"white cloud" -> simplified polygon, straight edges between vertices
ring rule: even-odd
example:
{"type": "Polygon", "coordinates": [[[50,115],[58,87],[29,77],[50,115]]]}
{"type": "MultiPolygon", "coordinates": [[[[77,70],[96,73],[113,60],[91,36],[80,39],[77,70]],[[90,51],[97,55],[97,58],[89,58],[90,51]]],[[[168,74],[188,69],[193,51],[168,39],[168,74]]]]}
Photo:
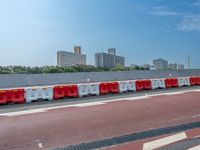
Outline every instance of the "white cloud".
{"type": "MultiPolygon", "coordinates": [[[[174,28],[179,30],[180,31],[193,31],[200,32],[200,13],[194,13],[194,12],[189,10],[185,12],[180,12],[172,10],[165,6],[156,6],[158,7],[154,7],[147,13],[150,13],[152,15],[161,17],[174,16],[178,17],[177,20],[177,21],[180,20],[180,22],[176,23],[176,25],[175,26],[173,25],[167,27],[165,32],[169,32],[172,31],[173,26],[174,26],[174,28]]],[[[200,8],[200,0],[196,0],[196,1],[190,4],[189,6],[187,4],[187,7],[194,7],[200,8]]]]}
{"type": "Polygon", "coordinates": [[[200,7],[200,0],[198,0],[196,1],[190,5],[193,7],[200,7]]]}
{"type": "Polygon", "coordinates": [[[178,29],[184,31],[196,31],[200,32],[200,14],[196,14],[194,15],[188,15],[184,16],[182,21],[181,22],[178,26],[178,29]]]}
{"type": "Polygon", "coordinates": [[[158,6],[156,7],[155,7],[151,10],[153,11],[148,12],[151,14],[157,16],[176,16],[181,15],[177,12],[169,10],[170,9],[164,6],[158,6]]]}

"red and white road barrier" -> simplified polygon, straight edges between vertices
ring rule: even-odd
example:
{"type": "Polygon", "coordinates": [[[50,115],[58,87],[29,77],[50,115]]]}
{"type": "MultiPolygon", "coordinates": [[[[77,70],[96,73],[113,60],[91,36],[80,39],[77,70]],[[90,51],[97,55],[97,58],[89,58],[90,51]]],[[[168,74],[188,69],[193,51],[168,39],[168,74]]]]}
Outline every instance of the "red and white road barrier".
{"type": "Polygon", "coordinates": [[[167,78],[153,79],[134,80],[120,81],[105,82],[87,83],[82,84],[62,85],[46,86],[30,87],[20,88],[4,89],[0,89],[0,104],[15,103],[25,103],[25,102],[29,103],[33,101],[42,100],[57,100],[66,98],[81,97],[92,95],[101,95],[119,93],[147,90],[151,90],[169,88],[173,88],[187,86],[191,86],[200,85],[200,76],[192,76],[190,77],[167,78]]]}
{"type": "Polygon", "coordinates": [[[27,103],[29,103],[33,101],[42,100],[53,100],[53,87],[51,86],[42,86],[40,87],[31,87],[25,88],[25,98],[27,103]]]}

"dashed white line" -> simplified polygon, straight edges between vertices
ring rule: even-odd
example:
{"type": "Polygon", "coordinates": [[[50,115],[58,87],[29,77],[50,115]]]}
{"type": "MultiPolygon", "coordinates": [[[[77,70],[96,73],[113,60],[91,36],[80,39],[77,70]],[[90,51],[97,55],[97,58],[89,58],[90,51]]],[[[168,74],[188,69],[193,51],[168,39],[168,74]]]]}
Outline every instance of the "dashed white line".
{"type": "Polygon", "coordinates": [[[183,132],[175,135],[174,135],[163,138],[156,140],[148,142],[143,144],[143,150],[151,150],[159,148],[175,142],[182,140],[188,137],[187,136],[185,133],[186,132],[183,132]]]}
{"type": "Polygon", "coordinates": [[[192,148],[188,149],[189,150],[200,150],[200,145],[199,145],[197,146],[196,146],[192,148]]]}

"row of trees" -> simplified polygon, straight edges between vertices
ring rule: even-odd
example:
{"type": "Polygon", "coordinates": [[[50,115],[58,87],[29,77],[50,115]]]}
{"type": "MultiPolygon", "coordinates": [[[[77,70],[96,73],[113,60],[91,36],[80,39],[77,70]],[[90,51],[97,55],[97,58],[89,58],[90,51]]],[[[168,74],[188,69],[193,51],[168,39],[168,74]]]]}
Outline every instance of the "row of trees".
{"type": "Polygon", "coordinates": [[[101,67],[87,66],[81,66],[65,67],[51,66],[33,67],[19,66],[0,66],[0,74],[36,74],[53,73],[60,73],[77,72],[95,72],[112,71],[120,71],[137,70],[148,70],[148,68],[140,67],[139,66],[133,67],[125,67],[118,65],[114,68],[112,69],[101,67]]]}

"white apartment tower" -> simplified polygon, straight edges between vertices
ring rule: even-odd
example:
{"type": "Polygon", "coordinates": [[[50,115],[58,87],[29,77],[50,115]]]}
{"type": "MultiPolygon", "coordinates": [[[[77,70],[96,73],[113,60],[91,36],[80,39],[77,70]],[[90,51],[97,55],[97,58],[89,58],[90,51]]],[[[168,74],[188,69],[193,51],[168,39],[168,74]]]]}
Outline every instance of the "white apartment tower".
{"type": "Polygon", "coordinates": [[[74,49],[74,54],[73,52],[61,51],[63,50],[57,51],[57,66],[61,67],[70,66],[82,65],[86,65],[86,55],[82,54],[81,53],[81,47],[77,46],[75,46],[74,49]]]}

